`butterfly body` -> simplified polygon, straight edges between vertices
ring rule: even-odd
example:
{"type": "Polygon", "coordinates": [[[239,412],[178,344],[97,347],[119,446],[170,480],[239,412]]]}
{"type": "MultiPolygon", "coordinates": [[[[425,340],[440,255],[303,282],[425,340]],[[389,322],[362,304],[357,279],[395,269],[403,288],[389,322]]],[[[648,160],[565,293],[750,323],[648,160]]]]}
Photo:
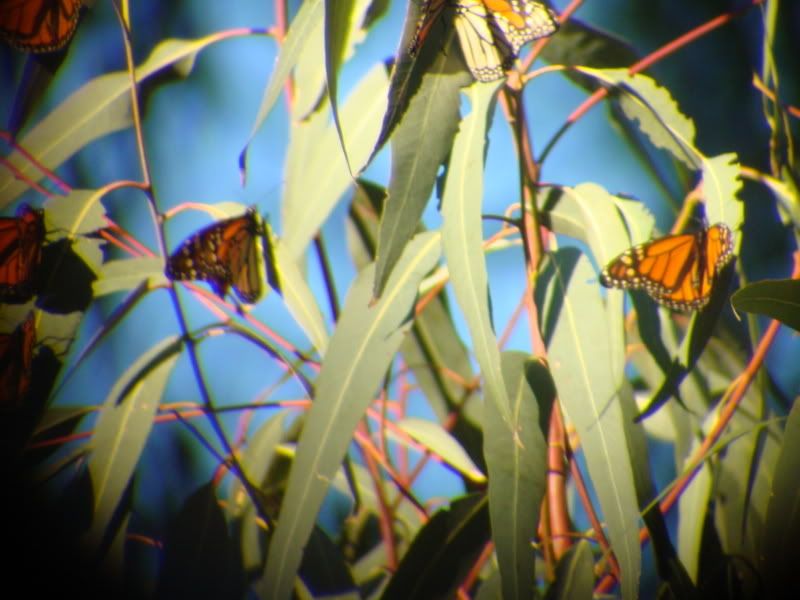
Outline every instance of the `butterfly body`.
{"type": "Polygon", "coordinates": [[[231,286],[239,299],[246,303],[254,303],[262,295],[262,263],[260,239],[263,234],[263,224],[257,212],[251,208],[244,215],[216,222],[187,238],[169,258],[167,262],[166,273],[171,280],[201,280],[209,282],[216,294],[224,298],[231,286]]]}
{"type": "Polygon", "coordinates": [[[467,66],[478,81],[489,82],[504,77],[523,45],[530,41],[553,34],[558,28],[558,22],[555,15],[547,6],[534,0],[424,0],[420,9],[420,18],[409,48],[409,55],[414,56],[420,48],[434,23],[446,7],[452,7],[455,12],[453,21],[467,66]]]}
{"type": "Polygon", "coordinates": [[[719,272],[733,258],[733,237],[729,228],[723,223],[718,223],[710,227],[693,233],[664,236],[630,248],[611,261],[601,272],[600,281],[603,286],[626,289],[641,289],[661,304],[676,310],[697,310],[705,306],[710,298],[714,282],[719,272]]]}
{"type": "Polygon", "coordinates": [[[82,0],[1,0],[0,5],[0,35],[11,45],[20,49],[35,52],[51,52],[62,48],[71,38],[77,26],[82,5],[82,0]]]}
{"type": "Polygon", "coordinates": [[[32,296],[35,276],[41,261],[43,243],[45,235],[45,231],[42,211],[33,209],[24,203],[19,209],[16,217],[0,217],[0,302],[27,302],[32,296]]]}

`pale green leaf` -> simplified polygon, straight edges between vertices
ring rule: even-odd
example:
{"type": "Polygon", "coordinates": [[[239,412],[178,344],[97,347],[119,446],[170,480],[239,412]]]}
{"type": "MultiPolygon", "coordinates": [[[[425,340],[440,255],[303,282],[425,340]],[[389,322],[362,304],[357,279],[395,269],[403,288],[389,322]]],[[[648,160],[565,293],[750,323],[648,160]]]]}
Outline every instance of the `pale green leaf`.
{"type": "MultiPolygon", "coordinates": [[[[324,109],[312,115],[306,122],[293,124],[286,166],[286,185],[283,208],[283,241],[289,255],[297,260],[352,182],[351,176],[343,157],[336,128],[328,123],[329,115],[324,109]]],[[[347,151],[354,173],[363,169],[371,152],[380,129],[381,119],[386,108],[386,89],[388,82],[384,67],[379,64],[365,76],[344,104],[341,113],[342,130],[346,132],[347,151]]]]}
{"type": "Polygon", "coordinates": [[[396,425],[424,447],[437,455],[447,464],[475,483],[484,483],[487,479],[455,439],[443,428],[438,423],[416,418],[405,418],[396,425]]]}
{"type": "Polygon", "coordinates": [[[148,285],[151,289],[168,285],[168,281],[164,273],[164,261],[159,257],[138,257],[140,258],[122,259],[109,261],[103,264],[97,280],[93,282],[94,297],[98,297],[111,293],[135,288],[144,281],[148,281],[148,285]]]}
{"type": "Polygon", "coordinates": [[[99,543],[133,474],[150,433],[162,393],[182,347],[181,338],[173,337],[161,341],[138,358],[134,362],[117,381],[104,402],[90,441],[91,452],[88,462],[94,501],[94,511],[91,528],[86,535],[93,545],[99,543]]]}
{"type": "Polygon", "coordinates": [[[271,541],[264,575],[256,586],[261,598],[280,599],[289,598],[302,556],[303,549],[315,523],[316,515],[337,469],[345,455],[355,427],[374,396],[410,324],[410,317],[421,279],[434,265],[440,255],[440,240],[438,234],[424,233],[417,236],[408,247],[393,273],[381,299],[375,303],[371,301],[374,278],[374,267],[368,267],[360,273],[348,295],[315,385],[315,397],[307,416],[294,459],[281,509],[279,522],[271,541]]]}
{"type": "Polygon", "coordinates": [[[512,435],[508,399],[502,373],[500,355],[489,308],[487,271],[482,248],[482,227],[481,214],[483,195],[483,174],[487,127],[493,111],[498,83],[476,84],[468,88],[467,95],[471,105],[471,113],[463,120],[453,145],[442,202],[443,231],[443,246],[456,300],[464,315],[484,382],[485,400],[495,402],[512,435]]]}
{"type": "MultiPolygon", "coordinates": [[[[544,274],[549,280],[540,311],[548,352],[548,359],[558,392],[558,396],[567,418],[575,426],[608,531],[608,537],[620,565],[622,598],[637,598],[641,566],[641,552],[638,539],[639,514],[631,463],[624,431],[623,415],[617,397],[619,384],[611,364],[608,327],[599,288],[595,282],[595,274],[587,259],[574,248],[565,248],[553,255],[552,268],[544,274]]],[[[547,282],[539,281],[537,289],[547,282]]]]}

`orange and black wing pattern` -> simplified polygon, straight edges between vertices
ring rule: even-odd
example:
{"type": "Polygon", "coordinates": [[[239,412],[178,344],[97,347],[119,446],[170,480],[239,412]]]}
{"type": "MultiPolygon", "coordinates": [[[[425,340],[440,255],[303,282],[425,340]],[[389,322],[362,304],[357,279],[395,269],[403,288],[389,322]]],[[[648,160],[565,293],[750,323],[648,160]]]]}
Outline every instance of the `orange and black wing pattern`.
{"type": "Polygon", "coordinates": [[[718,223],[708,228],[694,233],[664,236],[628,249],[609,263],[601,273],[600,282],[607,287],[630,289],[641,289],[662,305],[679,311],[698,310],[707,304],[710,298],[714,282],[719,272],[733,258],[733,237],[730,229],[724,223],[718,223]]]}
{"type": "Polygon", "coordinates": [[[41,260],[45,231],[42,211],[35,210],[27,205],[21,205],[16,217],[0,217],[0,302],[19,303],[26,302],[33,296],[35,276],[41,260]]]}
{"type": "Polygon", "coordinates": [[[188,237],[169,258],[167,262],[166,275],[173,280],[200,280],[209,282],[217,295],[224,298],[231,286],[244,303],[254,303],[262,295],[261,255],[257,239],[262,235],[260,218],[255,210],[250,209],[244,215],[217,222],[188,237]]]}
{"type": "Polygon", "coordinates": [[[0,0],[0,36],[13,46],[20,49],[33,52],[51,52],[62,48],[71,38],[77,26],[82,5],[82,0],[0,0]]]}
{"type": "Polygon", "coordinates": [[[35,320],[32,311],[23,322],[10,334],[0,334],[0,410],[14,410],[21,406],[30,389],[33,360],[33,352],[36,341],[35,320]]]}

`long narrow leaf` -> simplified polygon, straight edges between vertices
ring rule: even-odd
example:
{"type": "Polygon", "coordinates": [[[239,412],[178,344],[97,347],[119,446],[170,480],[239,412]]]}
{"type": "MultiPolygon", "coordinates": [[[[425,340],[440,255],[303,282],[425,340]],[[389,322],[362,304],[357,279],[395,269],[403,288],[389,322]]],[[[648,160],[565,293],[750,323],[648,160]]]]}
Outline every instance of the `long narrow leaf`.
{"type": "Polygon", "coordinates": [[[410,324],[409,317],[421,279],[434,265],[440,254],[439,235],[432,233],[424,233],[417,236],[409,246],[397,266],[380,301],[371,304],[374,269],[372,265],[361,272],[349,293],[336,330],[330,342],[316,386],[316,395],[300,438],[279,517],[278,526],[271,540],[265,572],[257,587],[261,598],[277,599],[288,598],[302,557],[303,548],[313,527],[317,513],[333,477],[347,450],[353,431],[373,397],[410,324]]]}

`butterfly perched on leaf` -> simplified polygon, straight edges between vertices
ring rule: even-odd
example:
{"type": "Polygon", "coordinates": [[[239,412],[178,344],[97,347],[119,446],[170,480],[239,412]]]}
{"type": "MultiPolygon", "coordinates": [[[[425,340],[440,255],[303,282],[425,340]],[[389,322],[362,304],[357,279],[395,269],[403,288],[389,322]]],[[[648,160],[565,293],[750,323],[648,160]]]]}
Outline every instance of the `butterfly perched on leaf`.
{"type": "Polygon", "coordinates": [[[20,49],[33,52],[51,52],[62,48],[71,38],[77,26],[82,6],[82,0],[0,0],[0,36],[13,46],[20,49]]]}
{"type": "Polygon", "coordinates": [[[731,230],[722,222],[696,232],[660,237],[630,248],[611,261],[602,271],[600,281],[606,287],[643,290],[660,304],[679,311],[698,310],[708,304],[716,277],[725,265],[733,258],[733,238],[731,230]]]}
{"type": "Polygon", "coordinates": [[[467,66],[477,81],[488,82],[502,78],[517,57],[523,45],[534,40],[552,35],[558,28],[558,21],[555,14],[543,3],[532,0],[424,0],[420,8],[420,16],[408,53],[413,56],[418,52],[433,25],[447,6],[455,10],[453,21],[467,66]]]}
{"type": "Polygon", "coordinates": [[[187,238],[167,260],[166,275],[173,280],[200,280],[209,282],[217,295],[223,299],[231,287],[242,302],[250,304],[256,302],[263,293],[263,272],[267,269],[268,279],[274,288],[279,288],[273,269],[272,240],[268,227],[255,209],[251,207],[243,215],[215,222],[187,238]]]}
{"type": "Polygon", "coordinates": [[[33,362],[33,352],[36,341],[35,319],[31,311],[25,320],[10,333],[0,334],[0,410],[5,410],[18,408],[26,396],[30,388],[33,362]]]}
{"type": "Polygon", "coordinates": [[[0,302],[25,303],[33,296],[36,273],[41,262],[42,246],[45,236],[45,231],[42,211],[33,209],[24,203],[19,207],[16,217],[0,217],[0,302]]]}

